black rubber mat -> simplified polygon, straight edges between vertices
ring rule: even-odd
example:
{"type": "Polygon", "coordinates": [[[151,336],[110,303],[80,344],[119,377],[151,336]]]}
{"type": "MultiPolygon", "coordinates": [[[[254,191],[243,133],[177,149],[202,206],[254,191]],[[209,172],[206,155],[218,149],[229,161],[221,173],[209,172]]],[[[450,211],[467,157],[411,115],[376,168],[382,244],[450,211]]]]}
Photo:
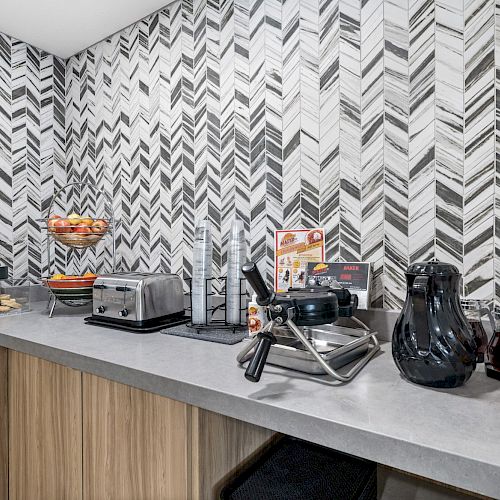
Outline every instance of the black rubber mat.
{"type": "Polygon", "coordinates": [[[231,345],[241,342],[244,338],[248,337],[248,329],[235,327],[235,331],[224,329],[219,329],[215,326],[209,329],[205,328],[198,330],[192,327],[185,325],[181,325],[170,328],[164,329],[160,332],[165,334],[206,341],[231,345]]]}
{"type": "Polygon", "coordinates": [[[220,498],[224,500],[376,500],[376,463],[368,461],[330,450],[324,447],[292,438],[285,437],[256,463],[251,466],[222,490],[220,498]]]}

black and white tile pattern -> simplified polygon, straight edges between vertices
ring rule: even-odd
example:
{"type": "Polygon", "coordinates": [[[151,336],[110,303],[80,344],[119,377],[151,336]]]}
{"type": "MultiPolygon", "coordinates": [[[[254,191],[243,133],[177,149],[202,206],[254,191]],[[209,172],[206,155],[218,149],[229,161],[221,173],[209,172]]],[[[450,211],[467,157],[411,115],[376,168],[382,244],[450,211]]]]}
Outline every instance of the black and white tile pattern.
{"type": "MultiPolygon", "coordinates": [[[[37,221],[48,208],[53,192],[66,183],[65,160],[65,132],[64,128],[65,114],[65,62],[40,50],[0,33],[0,263],[9,267],[10,276],[19,279],[39,279],[46,271],[47,264],[43,234],[37,221]]],[[[59,266],[65,266],[65,252],[56,251],[56,261],[59,266]]]]}
{"type": "MultiPolygon", "coordinates": [[[[225,243],[232,218],[237,215],[244,221],[252,256],[271,278],[273,231],[285,225],[322,225],[328,230],[327,258],[372,260],[374,268],[374,306],[400,307],[405,289],[403,273],[409,262],[436,257],[456,264],[463,273],[467,295],[500,303],[500,126],[494,124],[500,108],[496,94],[500,91],[500,7],[492,0],[180,0],[65,62],[60,61],[5,36],[0,37],[0,81],[9,91],[0,92],[1,242],[0,257],[14,267],[15,273],[37,277],[45,266],[40,234],[34,222],[55,187],[67,181],[88,180],[112,193],[116,217],[121,221],[117,229],[119,264],[122,269],[163,270],[190,276],[192,242],[196,220],[208,217],[213,225],[215,273],[225,272],[225,243]],[[65,77],[66,99],[62,103],[62,81],[65,77]]],[[[75,251],[67,256],[69,268],[102,267],[110,260],[110,248],[101,248],[82,259],[75,251]]],[[[93,193],[74,189],[68,202],[90,213],[99,201],[93,193]]],[[[58,265],[64,265],[66,257],[58,254],[58,265]]]]}

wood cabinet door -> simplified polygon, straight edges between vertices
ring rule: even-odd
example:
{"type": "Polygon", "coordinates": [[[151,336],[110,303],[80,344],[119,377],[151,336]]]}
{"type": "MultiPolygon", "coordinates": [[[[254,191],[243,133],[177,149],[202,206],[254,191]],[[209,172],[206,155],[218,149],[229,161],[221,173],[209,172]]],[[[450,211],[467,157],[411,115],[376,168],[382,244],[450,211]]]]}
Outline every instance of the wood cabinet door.
{"type": "Polygon", "coordinates": [[[67,499],[78,500],[82,499],[82,399],[81,372],[31,356],[10,350],[8,360],[9,432],[9,500],[63,500],[67,499]]]}
{"type": "Polygon", "coordinates": [[[84,411],[83,428],[84,456],[83,468],[84,499],[89,500],[170,499],[174,500],[191,499],[190,459],[189,438],[190,407],[182,403],[92,375],[83,374],[83,405],[84,411]]]}
{"type": "Polygon", "coordinates": [[[8,377],[7,373],[8,361],[8,351],[6,348],[0,347],[0,499],[8,499],[8,412],[8,377]]]}
{"type": "Polygon", "coordinates": [[[266,448],[277,440],[278,435],[270,430],[202,409],[193,407],[192,412],[192,460],[193,498],[200,500],[211,500],[219,498],[220,490],[239,474],[244,467],[258,457],[266,448]]]}

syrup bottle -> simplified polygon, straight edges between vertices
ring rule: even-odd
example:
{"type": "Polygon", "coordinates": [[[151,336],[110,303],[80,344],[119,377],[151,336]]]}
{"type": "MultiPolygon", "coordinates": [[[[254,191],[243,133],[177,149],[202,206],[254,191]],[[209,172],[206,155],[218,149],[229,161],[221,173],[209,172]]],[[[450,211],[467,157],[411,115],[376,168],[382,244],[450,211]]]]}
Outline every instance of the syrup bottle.
{"type": "Polygon", "coordinates": [[[500,329],[496,328],[495,329],[492,336],[488,344],[487,350],[487,354],[485,363],[487,376],[500,380],[500,329]]]}
{"type": "Polygon", "coordinates": [[[483,324],[483,317],[486,316],[489,320],[491,327],[490,331],[493,332],[495,327],[494,320],[490,310],[487,306],[487,302],[482,300],[468,299],[462,299],[461,302],[462,308],[471,328],[476,345],[476,359],[477,363],[481,363],[485,362],[485,356],[488,344],[488,336],[485,328],[483,324]]]}

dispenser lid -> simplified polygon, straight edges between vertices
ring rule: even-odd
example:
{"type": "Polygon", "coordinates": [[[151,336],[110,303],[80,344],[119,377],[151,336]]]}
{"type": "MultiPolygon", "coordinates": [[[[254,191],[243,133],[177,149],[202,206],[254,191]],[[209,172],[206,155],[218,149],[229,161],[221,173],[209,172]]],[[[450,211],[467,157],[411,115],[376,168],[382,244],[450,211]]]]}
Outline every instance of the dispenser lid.
{"type": "Polygon", "coordinates": [[[443,275],[460,274],[459,270],[455,265],[443,262],[440,262],[436,260],[425,262],[419,262],[412,264],[408,267],[407,274],[428,275],[443,275]]]}

